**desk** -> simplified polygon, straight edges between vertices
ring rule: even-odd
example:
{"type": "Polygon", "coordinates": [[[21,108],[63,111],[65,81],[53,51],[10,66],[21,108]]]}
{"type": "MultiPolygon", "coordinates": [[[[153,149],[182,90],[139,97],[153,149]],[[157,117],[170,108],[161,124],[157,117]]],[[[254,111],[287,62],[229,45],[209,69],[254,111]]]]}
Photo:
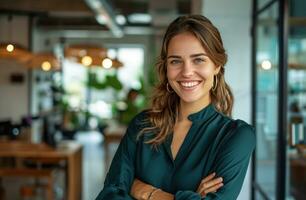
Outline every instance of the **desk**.
{"type": "Polygon", "coordinates": [[[59,144],[57,148],[53,148],[43,143],[36,144],[17,141],[0,141],[0,158],[6,157],[10,157],[16,159],[26,158],[49,159],[54,159],[65,160],[67,164],[66,178],[67,180],[67,200],[81,200],[82,196],[82,147],[81,145],[71,141],[63,141],[59,144]]]}

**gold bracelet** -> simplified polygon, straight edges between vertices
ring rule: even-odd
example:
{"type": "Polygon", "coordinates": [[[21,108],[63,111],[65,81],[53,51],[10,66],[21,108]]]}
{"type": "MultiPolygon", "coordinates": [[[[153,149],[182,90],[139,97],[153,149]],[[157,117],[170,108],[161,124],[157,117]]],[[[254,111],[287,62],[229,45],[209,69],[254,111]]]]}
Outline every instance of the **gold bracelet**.
{"type": "Polygon", "coordinates": [[[150,190],[142,194],[142,195],[141,199],[144,200],[148,200],[150,195],[151,195],[152,191],[156,188],[152,186],[151,186],[150,190]]]}
{"type": "Polygon", "coordinates": [[[151,199],[153,196],[153,194],[162,189],[157,188],[154,188],[151,192],[148,197],[148,200],[152,200],[151,199]]]}

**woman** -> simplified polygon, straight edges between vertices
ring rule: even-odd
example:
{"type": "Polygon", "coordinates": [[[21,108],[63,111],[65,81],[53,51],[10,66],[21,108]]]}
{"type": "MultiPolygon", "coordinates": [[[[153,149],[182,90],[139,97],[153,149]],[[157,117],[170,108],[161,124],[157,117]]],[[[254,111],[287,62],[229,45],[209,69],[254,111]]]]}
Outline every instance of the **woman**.
{"type": "Polygon", "coordinates": [[[150,109],[139,114],[133,119],[123,139],[120,144],[107,175],[104,186],[97,199],[117,200],[121,199],[180,200],[216,199],[229,200],[236,199],[240,191],[246,172],[251,154],[255,147],[255,135],[252,127],[242,120],[234,120],[230,118],[233,104],[233,97],[229,87],[224,81],[224,68],[227,58],[219,32],[215,26],[205,17],[197,15],[179,17],[169,25],[163,40],[161,53],[157,67],[160,81],[152,98],[152,105],[150,109]]]}

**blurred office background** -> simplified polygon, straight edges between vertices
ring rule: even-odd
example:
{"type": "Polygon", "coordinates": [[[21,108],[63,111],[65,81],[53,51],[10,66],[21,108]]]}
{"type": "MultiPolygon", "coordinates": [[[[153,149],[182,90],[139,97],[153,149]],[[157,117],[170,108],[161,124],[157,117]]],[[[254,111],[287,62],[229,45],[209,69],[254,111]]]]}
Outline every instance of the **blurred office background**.
{"type": "Polygon", "coordinates": [[[0,199],[50,199],[89,200],[94,199],[102,188],[105,175],[115,151],[129,121],[135,114],[148,106],[148,99],[152,87],[157,80],[154,71],[154,64],[159,53],[163,34],[167,25],[179,15],[192,14],[202,14],[208,17],[220,30],[229,59],[226,67],[226,79],[233,91],[235,98],[233,117],[242,119],[253,125],[256,129],[257,145],[238,200],[302,200],[306,199],[306,24],[306,0],[110,0],[0,0],[0,199]]]}

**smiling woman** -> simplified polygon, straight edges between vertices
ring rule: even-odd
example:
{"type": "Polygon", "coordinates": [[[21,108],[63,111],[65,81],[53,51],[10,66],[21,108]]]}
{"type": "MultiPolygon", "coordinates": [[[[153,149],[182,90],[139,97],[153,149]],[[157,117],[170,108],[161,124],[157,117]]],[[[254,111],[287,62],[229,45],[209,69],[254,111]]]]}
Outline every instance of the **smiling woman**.
{"type": "Polygon", "coordinates": [[[224,79],[224,68],[227,58],[219,32],[215,26],[206,18],[200,15],[180,16],[170,24],[164,37],[161,53],[157,67],[160,82],[156,87],[152,97],[152,103],[151,108],[138,114],[132,121],[117,151],[105,181],[104,187],[96,199],[109,199],[178,200],[198,200],[203,199],[208,200],[213,199],[232,200],[236,199],[239,193],[244,179],[251,155],[255,147],[255,136],[253,128],[243,120],[235,120],[231,118],[233,99],[232,93],[224,79]]]}

